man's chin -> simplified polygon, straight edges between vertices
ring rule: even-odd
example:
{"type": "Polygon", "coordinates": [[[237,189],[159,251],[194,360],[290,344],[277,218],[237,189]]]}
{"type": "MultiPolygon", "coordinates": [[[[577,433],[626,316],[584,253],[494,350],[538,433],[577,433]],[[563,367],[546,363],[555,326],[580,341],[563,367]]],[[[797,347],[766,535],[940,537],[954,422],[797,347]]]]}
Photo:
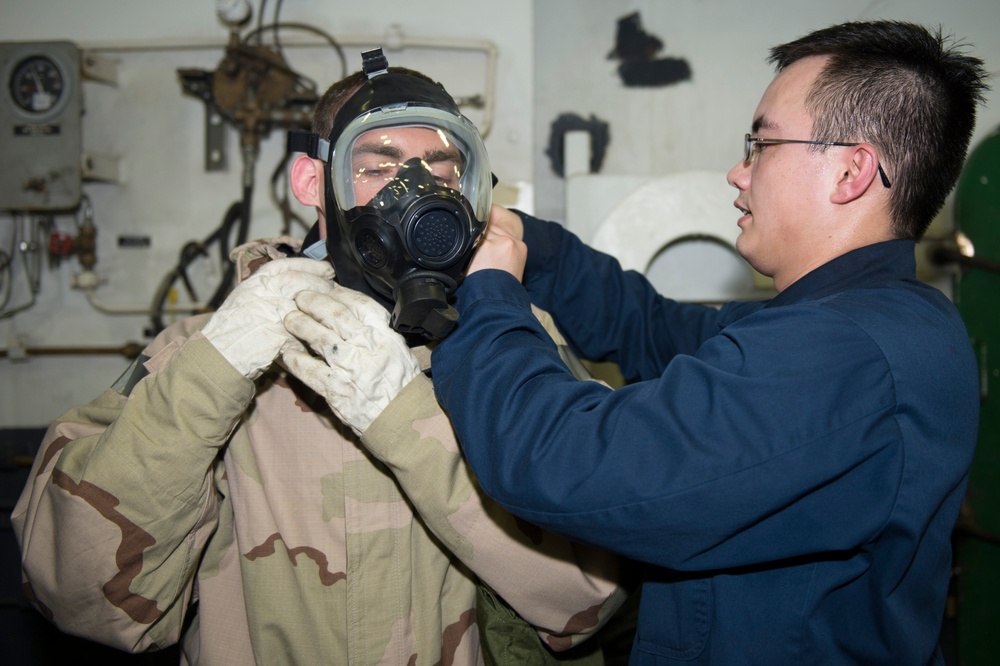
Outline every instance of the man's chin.
{"type": "Polygon", "coordinates": [[[748,233],[745,229],[736,239],[735,247],[736,253],[750,265],[756,272],[764,273],[761,269],[759,263],[755,258],[757,255],[751,246],[748,236],[748,233]]]}

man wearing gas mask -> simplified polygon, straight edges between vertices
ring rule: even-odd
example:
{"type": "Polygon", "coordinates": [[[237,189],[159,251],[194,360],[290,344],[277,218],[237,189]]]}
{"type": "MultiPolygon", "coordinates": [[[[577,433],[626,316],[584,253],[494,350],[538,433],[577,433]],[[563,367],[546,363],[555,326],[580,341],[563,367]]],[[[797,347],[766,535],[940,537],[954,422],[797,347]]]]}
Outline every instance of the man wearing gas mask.
{"type": "MultiPolygon", "coordinates": [[[[313,134],[291,133],[290,147],[306,153],[292,167],[292,189],[301,202],[317,207],[321,218],[307,242],[307,255],[319,258],[328,253],[338,270],[338,283],[374,297],[392,312],[391,327],[404,334],[439,340],[450,331],[458,314],[446,301],[463,274],[475,246],[487,226],[493,182],[486,150],[475,126],[463,116],[449,95],[437,84],[415,75],[389,71],[381,50],[365,53],[366,82],[344,103],[331,125],[313,134]],[[315,243],[317,235],[326,242],[315,243]]],[[[333,103],[327,97],[319,106],[333,103]]]]}
{"type": "Polygon", "coordinates": [[[480,664],[491,656],[477,626],[476,600],[501,596],[521,612],[551,648],[587,651],[587,663],[601,663],[599,641],[586,641],[624,601],[618,560],[516,520],[479,492],[424,373],[430,355],[425,343],[445,335],[456,319],[447,301],[486,226],[492,178],[481,138],[440,85],[415,72],[386,67],[378,53],[366,58],[365,69],[332,86],[317,108],[312,135],[292,135],[289,146],[302,152],[289,171],[292,191],[303,204],[317,207],[318,223],[303,242],[289,238],[256,241],[233,251],[240,282],[217,312],[180,321],[159,335],[114,386],[90,403],[68,411],[50,427],[13,516],[27,592],[37,607],[62,630],[135,653],[180,643],[183,663],[480,664]],[[326,362],[337,355],[369,353],[388,345],[392,364],[371,363],[365,371],[380,378],[366,395],[337,381],[326,362]]]}

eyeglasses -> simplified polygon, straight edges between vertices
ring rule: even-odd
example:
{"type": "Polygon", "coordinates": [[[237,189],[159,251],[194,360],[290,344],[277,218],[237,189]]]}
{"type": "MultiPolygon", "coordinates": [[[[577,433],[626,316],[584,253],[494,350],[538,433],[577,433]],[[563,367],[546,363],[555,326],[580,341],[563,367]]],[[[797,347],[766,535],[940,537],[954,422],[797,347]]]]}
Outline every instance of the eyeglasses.
{"type": "MultiPolygon", "coordinates": [[[[783,144],[804,144],[830,146],[851,147],[861,145],[860,143],[854,142],[840,142],[824,141],[777,139],[758,137],[754,137],[747,133],[744,139],[744,166],[749,167],[753,160],[756,154],[755,146],[760,145],[783,144]]],[[[880,163],[878,163],[878,171],[883,185],[887,188],[891,188],[891,184],[880,163]]]]}

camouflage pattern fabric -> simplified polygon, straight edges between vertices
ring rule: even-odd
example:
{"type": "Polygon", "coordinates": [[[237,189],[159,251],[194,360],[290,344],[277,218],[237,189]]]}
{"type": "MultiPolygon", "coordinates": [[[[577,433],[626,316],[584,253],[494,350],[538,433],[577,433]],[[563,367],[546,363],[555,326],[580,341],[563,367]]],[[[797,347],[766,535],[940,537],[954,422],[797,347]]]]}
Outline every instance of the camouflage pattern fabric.
{"type": "MultiPolygon", "coordinates": [[[[61,630],[136,653],[181,642],[184,664],[483,664],[476,621],[476,574],[534,623],[550,646],[564,649],[588,637],[624,600],[615,558],[574,544],[514,519],[482,495],[459,454],[456,441],[425,376],[413,381],[364,434],[364,447],[310,390],[275,366],[254,384],[232,368],[198,330],[208,316],[179,321],[156,338],[119,382],[88,404],[70,410],[50,426],[11,518],[21,547],[25,594],[61,630]]],[[[243,278],[257,262],[277,256],[272,243],[254,243],[233,252],[243,278]]]]}

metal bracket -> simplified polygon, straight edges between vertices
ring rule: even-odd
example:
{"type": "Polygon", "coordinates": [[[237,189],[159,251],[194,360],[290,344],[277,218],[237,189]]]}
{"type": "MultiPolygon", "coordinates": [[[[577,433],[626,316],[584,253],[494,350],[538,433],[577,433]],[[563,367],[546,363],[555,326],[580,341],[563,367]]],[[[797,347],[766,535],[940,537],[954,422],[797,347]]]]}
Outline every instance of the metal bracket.
{"type": "Polygon", "coordinates": [[[92,51],[83,51],[81,54],[81,72],[84,78],[91,80],[100,82],[117,87],[118,83],[117,76],[117,61],[98,54],[92,51]]]}
{"type": "Polygon", "coordinates": [[[226,138],[227,136],[226,125],[222,116],[212,104],[205,104],[205,171],[228,171],[227,146],[226,138]]]}
{"type": "Polygon", "coordinates": [[[120,183],[119,164],[119,158],[116,156],[110,156],[94,154],[85,152],[81,156],[81,175],[84,180],[116,183],[120,183]]]}
{"type": "Polygon", "coordinates": [[[199,69],[179,69],[178,73],[183,93],[201,99],[205,108],[205,154],[204,158],[205,170],[211,172],[228,170],[228,163],[226,147],[226,125],[225,120],[213,100],[213,72],[199,69]]]}

